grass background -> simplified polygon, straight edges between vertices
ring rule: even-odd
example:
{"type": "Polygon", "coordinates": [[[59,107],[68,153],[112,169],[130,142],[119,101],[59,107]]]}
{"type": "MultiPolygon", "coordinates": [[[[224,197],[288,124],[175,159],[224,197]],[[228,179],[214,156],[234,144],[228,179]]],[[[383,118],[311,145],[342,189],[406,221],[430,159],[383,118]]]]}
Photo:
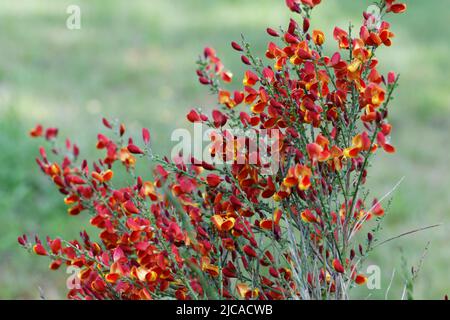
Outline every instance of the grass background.
{"type": "MultiPolygon", "coordinates": [[[[263,55],[268,37],[264,34],[266,26],[286,26],[289,15],[282,0],[245,1],[241,0],[137,0],[131,1],[69,0],[0,1],[0,298],[39,299],[40,289],[47,298],[65,298],[65,271],[49,272],[47,260],[29,254],[17,245],[17,235],[24,233],[74,238],[88,221],[87,215],[74,218],[68,216],[62,198],[39,172],[34,160],[37,155],[37,142],[29,139],[26,132],[37,122],[62,128],[61,135],[74,137],[81,147],[84,155],[92,155],[101,117],[119,118],[128,125],[128,130],[138,132],[143,125],[151,129],[156,152],[167,154],[171,148],[170,134],[173,129],[188,126],[184,114],[192,107],[211,108],[215,102],[196,81],[194,61],[205,45],[215,46],[227,66],[240,78],[243,70],[238,57],[229,46],[230,41],[239,39],[242,32],[253,45],[253,51],[263,55]],[[75,31],[66,30],[66,7],[71,4],[79,4],[82,12],[82,29],[75,31]]],[[[401,84],[391,108],[391,121],[394,125],[393,142],[399,151],[393,156],[382,155],[374,162],[369,181],[374,195],[381,196],[391,189],[401,178],[405,179],[395,194],[380,237],[384,239],[415,228],[442,222],[443,226],[391,242],[375,251],[369,262],[382,267],[382,289],[369,291],[363,288],[354,291],[354,297],[383,299],[392,273],[397,270],[388,298],[400,298],[402,293],[401,248],[410,266],[418,262],[427,243],[432,241],[415,286],[415,297],[421,299],[441,298],[450,291],[450,211],[449,137],[450,133],[450,78],[448,0],[405,0],[410,8],[407,14],[389,18],[397,36],[391,49],[384,48],[378,52],[384,71],[394,70],[402,74],[401,84]]],[[[371,1],[337,0],[324,0],[314,13],[314,27],[326,31],[328,46],[336,48],[330,34],[335,23],[345,29],[351,19],[358,26],[362,12],[371,1]]]]}

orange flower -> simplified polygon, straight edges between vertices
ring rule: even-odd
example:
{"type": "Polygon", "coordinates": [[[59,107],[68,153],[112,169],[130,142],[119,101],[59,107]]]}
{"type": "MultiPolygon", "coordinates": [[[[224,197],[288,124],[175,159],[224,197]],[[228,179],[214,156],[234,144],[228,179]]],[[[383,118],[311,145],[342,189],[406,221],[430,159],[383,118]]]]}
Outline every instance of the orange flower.
{"type": "Polygon", "coordinates": [[[213,277],[215,277],[219,276],[219,268],[211,263],[211,261],[209,257],[205,257],[205,256],[201,258],[201,267],[203,271],[205,271],[213,277]]]}
{"type": "Polygon", "coordinates": [[[372,122],[376,120],[377,116],[377,114],[374,106],[370,104],[367,104],[366,109],[365,107],[364,113],[365,114],[361,115],[361,120],[365,122],[372,122]]]}
{"type": "Polygon", "coordinates": [[[311,184],[311,182],[310,178],[312,174],[311,169],[308,167],[304,165],[297,165],[295,168],[295,176],[297,177],[298,181],[298,188],[301,190],[306,190],[310,188],[311,184]]]}
{"type": "Polygon", "coordinates": [[[343,152],[339,147],[335,146],[333,146],[330,151],[332,160],[332,167],[334,170],[341,171],[342,169],[342,160],[343,152]]]}
{"type": "Polygon", "coordinates": [[[348,65],[347,69],[350,73],[354,73],[360,70],[362,63],[359,59],[354,59],[351,64],[348,65]]]}
{"type": "Polygon", "coordinates": [[[219,231],[229,231],[234,228],[235,222],[235,218],[231,217],[224,219],[223,217],[219,215],[213,215],[211,218],[212,221],[216,227],[219,231]]]}
{"type": "Polygon", "coordinates": [[[290,57],[290,62],[295,65],[299,65],[303,63],[305,59],[306,60],[309,60],[313,58],[312,53],[308,45],[307,41],[304,41],[300,42],[294,46],[294,54],[290,57]]]}
{"type": "Polygon", "coordinates": [[[269,59],[276,59],[275,65],[274,66],[275,70],[281,70],[285,64],[287,60],[287,55],[285,51],[278,47],[275,43],[271,42],[268,44],[268,48],[266,52],[266,57],[269,59]]]}
{"type": "Polygon", "coordinates": [[[251,87],[255,85],[259,80],[258,76],[253,73],[252,71],[248,70],[245,73],[245,75],[243,81],[244,86],[246,86],[251,87]]]}
{"type": "Polygon", "coordinates": [[[259,293],[259,291],[260,290],[256,289],[251,290],[249,286],[247,284],[243,283],[238,283],[236,286],[237,291],[241,298],[245,298],[247,299],[254,298],[258,297],[259,293]]]}
{"type": "Polygon", "coordinates": [[[269,100],[269,98],[267,93],[262,87],[259,91],[259,94],[260,98],[256,104],[251,107],[252,112],[258,114],[262,113],[265,109],[269,100]]]}
{"type": "Polygon", "coordinates": [[[352,139],[352,147],[351,147],[344,149],[343,153],[346,158],[354,158],[358,156],[361,151],[367,151],[371,149],[371,142],[367,132],[364,131],[362,134],[359,134],[352,139]]]}
{"type": "Polygon", "coordinates": [[[144,196],[148,196],[152,201],[154,201],[158,200],[158,196],[154,185],[152,182],[144,182],[142,187],[141,191],[144,196]]]}
{"type": "Polygon", "coordinates": [[[273,220],[276,225],[279,225],[279,221],[280,221],[282,215],[282,211],[280,209],[276,209],[273,214],[273,220]]]}
{"type": "Polygon", "coordinates": [[[301,217],[304,222],[309,223],[317,223],[318,221],[318,220],[312,213],[308,208],[301,213],[301,217]]]}
{"type": "Polygon", "coordinates": [[[313,40],[315,44],[321,46],[325,41],[325,36],[323,32],[319,30],[313,30],[313,40]]]}
{"type": "Polygon", "coordinates": [[[297,164],[295,167],[291,167],[288,171],[288,175],[287,176],[283,181],[283,186],[290,188],[291,188],[297,185],[300,190],[306,190],[310,188],[311,184],[310,178],[312,173],[310,168],[304,165],[297,164]]]}
{"type": "Polygon", "coordinates": [[[119,153],[119,158],[122,163],[128,167],[134,167],[136,160],[136,159],[130,152],[127,147],[125,147],[121,149],[119,153]]]}
{"type": "Polygon", "coordinates": [[[374,83],[370,83],[364,91],[364,96],[367,102],[368,103],[373,105],[376,107],[380,106],[384,101],[385,97],[385,90],[376,84],[374,83]]]}
{"type": "Polygon", "coordinates": [[[105,172],[101,173],[96,172],[92,172],[91,176],[95,179],[101,183],[107,182],[111,180],[113,176],[113,171],[111,170],[106,170],[105,172]]]}
{"type": "Polygon", "coordinates": [[[219,90],[219,103],[224,105],[231,109],[235,107],[236,105],[235,101],[231,98],[231,95],[229,91],[225,90],[219,90]]]}
{"type": "Polygon", "coordinates": [[[315,163],[316,161],[323,162],[328,160],[331,156],[331,154],[328,148],[329,143],[328,139],[321,134],[320,133],[316,139],[316,143],[311,143],[306,146],[309,158],[315,163]]]}
{"type": "Polygon", "coordinates": [[[335,40],[338,41],[340,49],[347,49],[349,48],[349,44],[348,33],[338,27],[335,27],[333,34],[335,40]]]}

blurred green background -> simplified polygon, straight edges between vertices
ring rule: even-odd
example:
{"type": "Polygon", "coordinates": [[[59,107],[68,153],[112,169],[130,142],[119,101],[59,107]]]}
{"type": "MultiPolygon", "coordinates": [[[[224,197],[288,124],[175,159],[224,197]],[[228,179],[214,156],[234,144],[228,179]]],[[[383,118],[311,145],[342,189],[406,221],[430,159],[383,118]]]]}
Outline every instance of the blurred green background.
{"type": "MultiPolygon", "coordinates": [[[[238,57],[229,46],[230,41],[239,39],[242,32],[253,45],[253,51],[263,55],[268,38],[265,33],[266,26],[286,26],[290,15],[282,0],[137,0],[131,1],[69,0],[5,0],[0,2],[0,298],[37,299],[42,291],[46,298],[65,298],[65,272],[49,272],[47,260],[27,253],[17,245],[17,235],[25,233],[75,238],[88,220],[87,215],[68,217],[61,197],[46,178],[41,175],[34,161],[39,143],[28,138],[27,131],[37,123],[61,127],[61,135],[74,137],[82,149],[82,155],[92,155],[102,116],[121,119],[131,131],[138,132],[143,125],[151,129],[156,152],[168,154],[171,146],[170,134],[173,129],[188,126],[184,114],[192,107],[212,108],[216,101],[197,83],[194,63],[205,44],[217,49],[225,64],[240,79],[243,68],[238,57]],[[66,7],[71,4],[80,5],[82,14],[82,29],[70,31],[66,27],[66,7]]],[[[399,152],[388,156],[382,155],[374,163],[369,181],[374,196],[383,196],[404,176],[404,181],[396,191],[380,237],[384,239],[417,228],[440,222],[443,226],[391,242],[376,250],[370,261],[382,268],[382,289],[370,291],[361,288],[353,296],[383,299],[392,273],[396,271],[389,298],[400,298],[402,293],[401,247],[410,266],[417,264],[427,243],[431,243],[415,286],[415,297],[421,299],[441,298],[450,291],[450,200],[449,143],[450,131],[450,35],[447,0],[406,0],[409,8],[407,14],[388,17],[396,36],[392,49],[383,48],[378,53],[385,72],[392,70],[402,73],[401,84],[391,108],[391,121],[394,125],[393,142],[399,152]]],[[[313,27],[326,31],[328,46],[336,48],[331,36],[332,26],[336,24],[345,29],[350,21],[359,26],[362,11],[372,2],[348,0],[324,0],[314,13],[313,27]]]]}

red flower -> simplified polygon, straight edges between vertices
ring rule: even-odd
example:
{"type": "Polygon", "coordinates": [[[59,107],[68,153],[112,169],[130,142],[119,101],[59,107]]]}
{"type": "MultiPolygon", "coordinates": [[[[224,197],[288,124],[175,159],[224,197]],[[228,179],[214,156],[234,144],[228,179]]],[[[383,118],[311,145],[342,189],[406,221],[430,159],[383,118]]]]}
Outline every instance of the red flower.
{"type": "Polygon", "coordinates": [[[150,133],[148,129],[147,128],[143,128],[142,130],[142,134],[143,140],[145,144],[149,144],[150,142],[150,133]]]}
{"type": "Polygon", "coordinates": [[[386,139],[384,134],[382,133],[384,132],[379,132],[377,135],[377,141],[380,146],[387,152],[390,153],[395,153],[395,148],[391,145],[386,142],[386,139]]]}
{"type": "Polygon", "coordinates": [[[338,259],[334,259],[332,263],[334,270],[339,273],[343,273],[345,272],[344,268],[341,263],[338,259]]]}
{"type": "Polygon", "coordinates": [[[31,137],[39,137],[43,135],[43,129],[42,125],[37,125],[34,129],[30,130],[30,133],[29,133],[31,137]]]}
{"type": "Polygon", "coordinates": [[[345,49],[349,48],[349,44],[348,33],[340,28],[339,27],[335,27],[333,34],[334,35],[334,39],[337,40],[341,49],[345,49]]]}
{"type": "Polygon", "coordinates": [[[134,203],[130,200],[129,200],[124,203],[124,207],[127,212],[131,214],[138,214],[140,212],[139,210],[134,203]]]}
{"type": "Polygon", "coordinates": [[[257,253],[256,252],[253,248],[248,245],[245,245],[243,248],[243,250],[247,256],[252,257],[250,258],[255,258],[257,257],[257,253]]]}
{"type": "Polygon", "coordinates": [[[195,122],[200,122],[201,120],[200,116],[196,110],[192,109],[187,115],[187,118],[190,122],[194,123],[195,122]]]}
{"type": "Polygon", "coordinates": [[[267,28],[266,30],[268,34],[274,37],[279,37],[279,35],[275,30],[271,28],[267,28]]]}
{"type": "Polygon", "coordinates": [[[60,252],[61,248],[61,239],[59,238],[57,238],[50,242],[50,248],[53,254],[58,254],[60,252]]]}
{"type": "Polygon", "coordinates": [[[359,284],[357,285],[362,285],[366,283],[367,281],[367,277],[363,275],[359,274],[355,277],[355,283],[359,284]]]}
{"type": "Polygon", "coordinates": [[[273,73],[272,69],[265,67],[267,68],[264,68],[262,72],[264,79],[270,83],[273,81],[274,77],[274,71],[273,73]]]}
{"type": "Polygon", "coordinates": [[[46,250],[42,245],[43,244],[38,243],[33,246],[33,251],[38,255],[46,256],[48,254],[46,250]]]}
{"type": "Polygon", "coordinates": [[[321,0],[301,0],[302,3],[312,8],[320,4],[321,2],[321,0]]]}
{"type": "Polygon", "coordinates": [[[214,110],[213,109],[212,114],[214,125],[217,128],[222,127],[227,123],[228,117],[224,114],[218,110],[214,110]]]}
{"type": "Polygon", "coordinates": [[[407,5],[403,3],[393,3],[397,0],[385,0],[385,1],[387,4],[387,8],[386,12],[391,12],[396,13],[396,14],[405,12],[407,9],[407,5]]]}
{"type": "Polygon", "coordinates": [[[127,147],[128,151],[133,154],[144,154],[144,151],[135,145],[133,144],[129,144],[127,147]]]}
{"type": "Polygon", "coordinates": [[[56,128],[47,128],[45,132],[45,136],[46,140],[51,140],[56,138],[58,134],[58,131],[60,131],[56,128]]]}
{"type": "Polygon", "coordinates": [[[291,11],[298,13],[302,12],[301,11],[299,3],[300,3],[300,0],[286,0],[286,4],[291,11]]]}
{"type": "Polygon", "coordinates": [[[218,186],[221,183],[222,179],[217,175],[213,174],[209,174],[206,179],[209,186],[214,188],[218,186]]]}
{"type": "Polygon", "coordinates": [[[234,49],[238,51],[243,51],[242,47],[237,43],[233,41],[232,43],[231,41],[231,45],[233,48],[234,49]]]}
{"type": "Polygon", "coordinates": [[[244,86],[248,86],[251,87],[255,85],[259,80],[258,76],[253,73],[252,71],[248,70],[245,72],[245,76],[243,82],[244,86]]]}
{"type": "Polygon", "coordinates": [[[301,217],[304,222],[311,223],[317,223],[318,221],[317,219],[308,208],[301,213],[301,217]]]}

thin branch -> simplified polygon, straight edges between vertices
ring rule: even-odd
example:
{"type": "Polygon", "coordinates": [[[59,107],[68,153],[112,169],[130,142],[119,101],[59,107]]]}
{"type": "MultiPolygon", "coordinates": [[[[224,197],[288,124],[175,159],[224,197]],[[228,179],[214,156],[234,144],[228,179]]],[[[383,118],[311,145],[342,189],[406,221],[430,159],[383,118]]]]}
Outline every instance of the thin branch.
{"type": "Polygon", "coordinates": [[[408,235],[412,234],[429,229],[434,228],[441,226],[442,226],[442,223],[438,223],[440,224],[431,225],[426,227],[424,227],[417,229],[412,230],[401,234],[391,238],[389,238],[379,243],[372,248],[374,249],[386,243],[402,237],[408,235]]]}

